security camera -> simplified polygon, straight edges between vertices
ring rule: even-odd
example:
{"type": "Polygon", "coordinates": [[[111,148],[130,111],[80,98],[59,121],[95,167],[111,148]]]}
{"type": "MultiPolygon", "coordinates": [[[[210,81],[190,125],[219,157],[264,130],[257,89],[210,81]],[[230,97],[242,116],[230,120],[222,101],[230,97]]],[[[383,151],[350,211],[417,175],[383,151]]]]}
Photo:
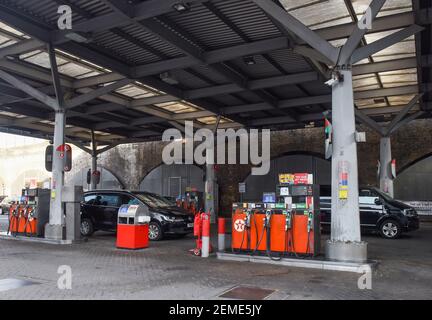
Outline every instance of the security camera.
{"type": "Polygon", "coordinates": [[[331,79],[324,83],[327,85],[331,87],[338,84],[338,83],[342,83],[344,80],[344,76],[338,71],[334,72],[333,71],[332,77],[331,79]]]}
{"type": "Polygon", "coordinates": [[[324,83],[328,86],[331,87],[337,84],[338,82],[339,84],[339,80],[336,78],[332,78],[326,82],[324,83]]]}

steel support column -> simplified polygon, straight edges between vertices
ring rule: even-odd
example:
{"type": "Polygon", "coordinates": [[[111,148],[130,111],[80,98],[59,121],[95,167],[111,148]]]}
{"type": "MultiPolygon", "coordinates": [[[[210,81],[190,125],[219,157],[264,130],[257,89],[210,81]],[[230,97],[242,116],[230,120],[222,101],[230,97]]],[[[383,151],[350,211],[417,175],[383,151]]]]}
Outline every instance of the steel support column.
{"type": "Polygon", "coordinates": [[[206,212],[210,212],[211,216],[211,223],[215,223],[216,221],[217,211],[216,213],[217,208],[216,204],[217,192],[216,187],[217,185],[215,172],[214,167],[214,165],[208,164],[207,163],[206,168],[205,197],[205,210],[206,212]]]}
{"type": "Polygon", "coordinates": [[[382,137],[380,141],[380,161],[381,165],[379,181],[380,189],[388,194],[392,197],[394,197],[394,183],[392,174],[391,169],[392,156],[391,141],[391,137],[382,137]]]}
{"type": "Polygon", "coordinates": [[[56,97],[55,103],[52,106],[55,112],[55,121],[53,141],[54,145],[51,188],[50,215],[49,223],[45,228],[45,237],[50,239],[63,240],[65,223],[64,210],[62,201],[62,197],[64,182],[64,153],[63,146],[65,142],[66,111],[64,105],[64,97],[59,75],[54,46],[48,44],[47,49],[48,49],[51,71],[56,97]]]}
{"type": "Polygon", "coordinates": [[[54,151],[52,171],[52,179],[50,208],[49,229],[45,233],[47,238],[58,240],[62,240],[63,236],[64,218],[64,213],[62,201],[62,194],[64,183],[64,164],[63,159],[57,149],[60,146],[64,145],[65,133],[65,111],[62,109],[58,109],[55,114],[54,141],[54,151]]]}
{"type": "Polygon", "coordinates": [[[342,261],[363,261],[367,259],[366,244],[361,242],[359,207],[358,172],[357,145],[355,138],[356,127],[353,92],[352,71],[350,70],[340,70],[340,74],[344,77],[338,83],[333,85],[332,114],[334,135],[333,140],[332,173],[332,212],[331,239],[327,245],[327,258],[342,261]]]}
{"type": "Polygon", "coordinates": [[[97,143],[95,137],[94,131],[92,129],[91,136],[91,148],[92,146],[91,155],[92,159],[91,166],[91,190],[96,190],[97,188],[96,178],[94,175],[94,174],[97,170],[97,158],[98,154],[97,151],[97,143]]]}
{"type": "MultiPolygon", "coordinates": [[[[211,159],[208,156],[207,160],[206,171],[205,194],[205,212],[210,213],[211,222],[213,225],[216,221],[218,214],[218,207],[217,203],[218,199],[218,186],[215,172],[215,168],[214,164],[209,164],[211,159]]],[[[216,123],[213,129],[214,136],[215,135],[219,126],[221,116],[218,116],[216,123]]],[[[216,153],[213,150],[213,159],[216,153]]],[[[212,163],[214,162],[214,158],[211,162],[212,163]]]]}

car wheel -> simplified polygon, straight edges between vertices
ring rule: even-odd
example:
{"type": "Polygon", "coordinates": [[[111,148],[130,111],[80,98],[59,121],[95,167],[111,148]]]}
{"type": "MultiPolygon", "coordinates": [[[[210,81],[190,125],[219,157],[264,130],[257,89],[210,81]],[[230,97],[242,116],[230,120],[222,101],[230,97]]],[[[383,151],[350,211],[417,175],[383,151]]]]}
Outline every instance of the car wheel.
{"type": "Polygon", "coordinates": [[[151,222],[149,225],[149,240],[154,241],[159,241],[163,238],[163,234],[162,229],[159,223],[155,222],[151,222]]]}
{"type": "Polygon", "coordinates": [[[89,219],[85,218],[81,220],[80,229],[81,235],[85,237],[87,237],[91,236],[94,232],[93,222],[89,219]]]}
{"type": "Polygon", "coordinates": [[[388,239],[398,239],[401,233],[401,227],[399,223],[393,220],[386,220],[381,224],[380,229],[380,233],[383,238],[388,239]]]}

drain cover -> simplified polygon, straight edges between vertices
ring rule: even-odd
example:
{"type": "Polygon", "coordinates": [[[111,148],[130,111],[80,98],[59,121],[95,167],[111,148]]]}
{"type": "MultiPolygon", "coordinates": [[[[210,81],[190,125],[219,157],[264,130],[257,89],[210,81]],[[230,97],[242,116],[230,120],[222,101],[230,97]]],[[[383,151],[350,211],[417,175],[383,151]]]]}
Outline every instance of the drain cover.
{"type": "Polygon", "coordinates": [[[238,286],[226,292],[219,297],[224,298],[240,300],[263,300],[267,297],[274,292],[274,290],[262,289],[263,288],[254,287],[250,287],[238,286]]]}
{"type": "Polygon", "coordinates": [[[0,281],[0,292],[16,289],[27,286],[38,284],[38,283],[26,280],[16,279],[3,279],[1,280],[0,281]]]}

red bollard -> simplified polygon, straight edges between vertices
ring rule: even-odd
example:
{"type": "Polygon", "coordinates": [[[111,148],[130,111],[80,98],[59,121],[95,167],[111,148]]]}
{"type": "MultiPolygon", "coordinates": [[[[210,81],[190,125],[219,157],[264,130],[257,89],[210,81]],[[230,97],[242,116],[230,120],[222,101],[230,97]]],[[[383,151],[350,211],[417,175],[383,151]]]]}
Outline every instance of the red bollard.
{"type": "Polygon", "coordinates": [[[226,223],[226,219],[224,218],[218,218],[218,251],[220,252],[224,252],[225,250],[225,245],[226,223]]]}
{"type": "Polygon", "coordinates": [[[206,214],[203,215],[202,226],[203,226],[202,233],[202,257],[204,258],[208,258],[210,253],[210,225],[211,227],[210,220],[210,216],[206,214]]]}

